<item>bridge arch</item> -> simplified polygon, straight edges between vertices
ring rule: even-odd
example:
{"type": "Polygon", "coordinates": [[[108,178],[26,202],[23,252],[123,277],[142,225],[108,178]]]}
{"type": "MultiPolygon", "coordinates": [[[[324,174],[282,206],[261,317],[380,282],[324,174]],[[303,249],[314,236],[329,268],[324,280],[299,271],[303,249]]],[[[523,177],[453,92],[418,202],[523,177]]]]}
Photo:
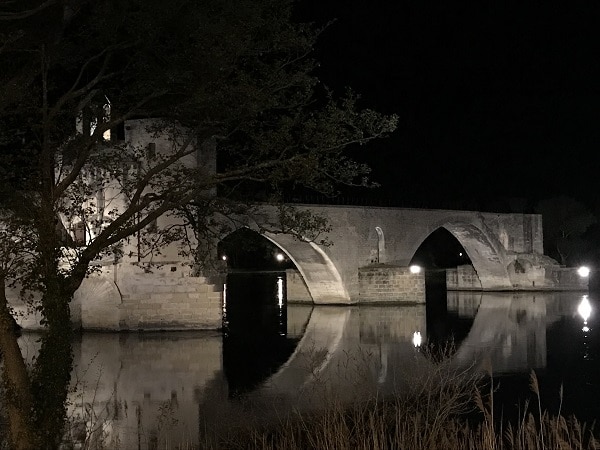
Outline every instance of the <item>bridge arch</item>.
{"type": "MultiPolygon", "coordinates": [[[[243,227],[253,231],[274,244],[292,261],[300,273],[315,304],[346,304],[351,303],[350,296],[344,284],[337,268],[329,256],[316,243],[301,240],[291,235],[260,231],[259,227],[250,225],[243,227]]],[[[236,232],[234,231],[220,238],[221,240],[236,232]]]]}
{"type": "Polygon", "coordinates": [[[439,221],[425,231],[419,238],[415,240],[409,252],[411,260],[420,246],[433,232],[440,228],[446,229],[462,246],[470,259],[475,270],[481,282],[482,290],[501,290],[512,289],[512,285],[507,268],[504,263],[506,257],[504,248],[493,234],[486,232],[484,225],[476,222],[468,222],[461,218],[449,218],[439,221]]]}

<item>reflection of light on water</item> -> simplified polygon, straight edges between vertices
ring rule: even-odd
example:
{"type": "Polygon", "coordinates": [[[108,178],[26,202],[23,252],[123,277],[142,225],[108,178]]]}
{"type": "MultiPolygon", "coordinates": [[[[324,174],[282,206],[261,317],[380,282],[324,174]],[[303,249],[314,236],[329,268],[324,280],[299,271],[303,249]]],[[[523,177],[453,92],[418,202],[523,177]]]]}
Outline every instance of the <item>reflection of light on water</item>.
{"type": "Polygon", "coordinates": [[[587,324],[587,321],[591,315],[592,311],[592,308],[587,295],[583,295],[582,299],[577,309],[578,313],[582,317],[584,321],[582,329],[584,336],[584,352],[583,359],[589,359],[589,351],[587,339],[590,329],[587,324]]]}
{"type": "Polygon", "coordinates": [[[422,342],[422,337],[420,332],[418,331],[417,331],[413,333],[413,337],[412,340],[414,347],[418,348],[419,347],[421,346],[422,342]]]}
{"type": "Polygon", "coordinates": [[[223,326],[224,330],[226,330],[228,325],[227,310],[227,284],[223,284],[223,293],[222,314],[222,318],[223,326]]]}
{"type": "Polygon", "coordinates": [[[283,306],[283,281],[282,277],[278,277],[277,282],[277,292],[278,304],[280,308],[283,306]]]}
{"type": "Polygon", "coordinates": [[[584,325],[587,325],[587,321],[591,315],[592,309],[592,308],[587,295],[583,295],[582,299],[579,305],[578,306],[577,310],[579,314],[583,319],[584,321],[584,325]]]}
{"type": "Polygon", "coordinates": [[[281,276],[278,276],[277,281],[277,294],[279,310],[279,324],[280,330],[279,334],[284,337],[287,333],[286,325],[283,319],[283,280],[281,276]]]}

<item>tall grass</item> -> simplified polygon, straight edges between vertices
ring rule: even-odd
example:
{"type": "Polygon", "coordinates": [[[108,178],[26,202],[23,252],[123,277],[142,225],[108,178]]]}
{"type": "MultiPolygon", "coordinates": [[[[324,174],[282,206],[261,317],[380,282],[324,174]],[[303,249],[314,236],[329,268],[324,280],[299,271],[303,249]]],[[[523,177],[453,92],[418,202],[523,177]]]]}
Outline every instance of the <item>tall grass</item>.
{"type": "Polygon", "coordinates": [[[600,443],[596,438],[592,429],[573,417],[553,416],[542,410],[537,377],[531,373],[531,388],[538,401],[535,409],[530,411],[528,403],[524,405],[521,415],[513,422],[494,417],[493,398],[493,383],[488,383],[487,392],[483,390],[481,380],[467,372],[449,372],[445,378],[428,377],[411,392],[386,399],[373,398],[347,405],[333,402],[320,412],[305,414],[298,413],[288,416],[275,426],[263,428],[250,428],[235,436],[229,436],[214,447],[226,449],[271,449],[275,450],[316,449],[348,449],[381,450],[385,449],[430,450],[475,450],[600,449],[600,443]]]}

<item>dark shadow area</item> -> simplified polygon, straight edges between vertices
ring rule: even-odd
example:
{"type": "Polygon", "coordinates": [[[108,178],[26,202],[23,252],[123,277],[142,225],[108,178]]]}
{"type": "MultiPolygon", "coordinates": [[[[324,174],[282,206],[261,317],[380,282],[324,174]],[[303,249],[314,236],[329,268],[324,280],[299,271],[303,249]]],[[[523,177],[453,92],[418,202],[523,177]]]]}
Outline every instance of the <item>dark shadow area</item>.
{"type": "Polygon", "coordinates": [[[224,312],[223,343],[223,365],[229,388],[229,396],[235,397],[251,390],[265,380],[287,361],[297,345],[299,338],[289,339],[287,335],[287,307],[285,295],[285,273],[237,273],[228,275],[227,284],[226,308],[224,312]]]}
{"type": "Polygon", "coordinates": [[[286,269],[295,267],[282,250],[270,241],[256,232],[247,228],[241,228],[228,236],[219,243],[218,249],[220,257],[227,263],[228,271],[225,302],[223,314],[223,363],[229,389],[229,396],[235,397],[251,390],[264,381],[272,374],[289,358],[296,346],[298,339],[287,339],[287,330],[286,269]]]}
{"type": "Polygon", "coordinates": [[[434,348],[449,355],[454,353],[470,332],[472,326],[474,321],[474,316],[466,316],[461,314],[459,309],[448,306],[448,296],[445,285],[445,271],[434,271],[426,272],[426,312],[427,344],[434,348]]]}
{"type": "Polygon", "coordinates": [[[229,271],[244,270],[252,270],[285,271],[286,269],[295,267],[283,251],[270,241],[256,232],[247,228],[241,228],[220,241],[218,247],[219,257],[226,261],[229,271]]]}
{"type": "Polygon", "coordinates": [[[446,280],[446,269],[462,265],[471,264],[471,260],[458,240],[445,228],[439,228],[428,236],[419,247],[410,263],[423,267],[425,271],[426,295],[426,314],[427,340],[428,344],[446,351],[450,347],[457,347],[467,335],[473,323],[473,317],[461,317],[456,310],[449,309],[448,302],[446,280]]]}
{"type": "Polygon", "coordinates": [[[412,259],[410,264],[416,264],[428,269],[442,269],[455,267],[467,264],[471,264],[471,261],[465,250],[458,240],[445,228],[438,228],[427,237],[419,247],[412,259]]]}

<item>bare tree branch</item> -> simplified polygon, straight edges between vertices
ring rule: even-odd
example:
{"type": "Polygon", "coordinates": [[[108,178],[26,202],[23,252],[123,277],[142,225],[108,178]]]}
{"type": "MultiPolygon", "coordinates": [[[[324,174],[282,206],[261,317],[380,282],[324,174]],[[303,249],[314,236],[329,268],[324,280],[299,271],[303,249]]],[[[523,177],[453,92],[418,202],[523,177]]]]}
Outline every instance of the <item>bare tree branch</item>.
{"type": "Polygon", "coordinates": [[[18,12],[0,12],[0,21],[9,21],[20,20],[25,19],[41,12],[45,10],[49,7],[57,3],[57,0],[48,0],[41,4],[37,7],[29,10],[18,12]]]}

